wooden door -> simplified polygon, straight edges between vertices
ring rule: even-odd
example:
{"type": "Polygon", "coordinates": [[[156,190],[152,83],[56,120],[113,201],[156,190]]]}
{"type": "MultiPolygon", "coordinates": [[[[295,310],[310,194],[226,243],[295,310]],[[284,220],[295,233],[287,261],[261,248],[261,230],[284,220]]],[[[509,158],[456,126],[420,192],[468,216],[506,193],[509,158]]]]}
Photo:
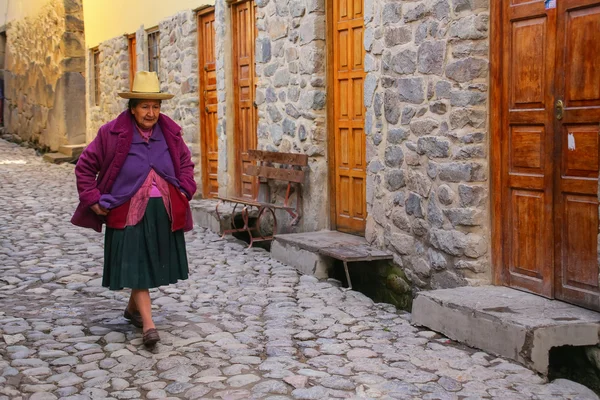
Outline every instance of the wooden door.
{"type": "Polygon", "coordinates": [[[236,155],[235,166],[235,185],[236,195],[245,198],[254,198],[257,187],[256,178],[245,173],[246,167],[253,163],[248,155],[248,150],[257,149],[257,120],[256,109],[254,105],[255,91],[254,51],[256,32],[254,12],[254,2],[250,0],[232,4],[232,10],[234,83],[235,99],[235,151],[236,155]]]}
{"type": "Polygon", "coordinates": [[[337,230],[355,234],[364,235],[366,216],[366,143],[364,131],[364,122],[365,108],[363,100],[364,68],[364,45],[363,39],[364,25],[362,0],[333,0],[333,43],[332,50],[333,66],[332,77],[334,102],[333,106],[334,126],[333,132],[334,162],[332,171],[335,181],[335,226],[337,230]]]}
{"type": "Polygon", "coordinates": [[[557,0],[555,9],[552,2],[509,0],[503,2],[502,80],[501,175],[502,228],[504,283],[512,287],[598,309],[598,262],[597,258],[598,220],[598,140],[600,117],[600,46],[595,38],[600,30],[600,0],[557,0]],[[558,116],[559,100],[563,102],[562,118],[558,116]]]}
{"type": "Polygon", "coordinates": [[[136,34],[132,34],[128,36],[128,47],[129,61],[129,65],[130,91],[133,87],[133,82],[135,74],[137,71],[137,64],[136,41],[136,34]]]}
{"type": "Polygon", "coordinates": [[[217,127],[217,96],[216,73],[215,40],[215,26],[214,7],[201,11],[198,15],[198,52],[199,56],[200,98],[199,104],[200,108],[200,134],[203,191],[203,198],[214,197],[218,195],[218,150],[217,127]]]}
{"type": "Polygon", "coordinates": [[[560,118],[561,106],[555,104],[556,155],[555,226],[555,265],[555,294],[556,298],[600,310],[598,254],[598,186],[600,118],[600,0],[558,0],[557,5],[557,64],[555,80],[555,103],[560,101],[565,105],[560,118]]]}

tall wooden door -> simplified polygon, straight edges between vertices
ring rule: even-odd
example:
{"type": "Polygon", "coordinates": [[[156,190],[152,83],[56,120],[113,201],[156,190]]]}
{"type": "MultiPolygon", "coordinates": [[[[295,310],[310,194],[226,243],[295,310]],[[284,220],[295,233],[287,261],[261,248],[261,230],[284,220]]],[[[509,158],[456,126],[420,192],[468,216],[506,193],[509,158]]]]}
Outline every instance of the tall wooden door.
{"type": "Polygon", "coordinates": [[[254,50],[256,34],[254,4],[253,0],[246,0],[232,5],[233,53],[235,104],[235,150],[236,154],[235,167],[235,185],[236,195],[248,198],[253,198],[257,189],[256,178],[245,173],[246,167],[252,163],[248,155],[248,150],[256,149],[257,143],[257,118],[255,104],[255,85],[254,50]]]}
{"type": "Polygon", "coordinates": [[[332,79],[334,99],[333,109],[334,125],[333,133],[334,161],[332,171],[335,181],[335,224],[337,230],[355,234],[363,235],[365,230],[366,214],[366,142],[364,131],[365,108],[363,99],[364,71],[364,40],[363,0],[333,0],[333,43],[332,50],[333,64],[332,79]]]}
{"type": "Polygon", "coordinates": [[[199,56],[200,96],[200,114],[201,118],[200,129],[201,156],[202,170],[203,194],[204,198],[214,197],[218,195],[218,150],[217,127],[217,96],[216,73],[215,40],[215,26],[214,7],[201,11],[198,15],[198,52],[199,56]]]}
{"type": "Polygon", "coordinates": [[[598,193],[600,106],[600,0],[578,0],[534,1],[508,0],[503,2],[503,55],[502,180],[503,238],[504,282],[513,287],[595,309],[600,309],[598,254],[598,193]]]}

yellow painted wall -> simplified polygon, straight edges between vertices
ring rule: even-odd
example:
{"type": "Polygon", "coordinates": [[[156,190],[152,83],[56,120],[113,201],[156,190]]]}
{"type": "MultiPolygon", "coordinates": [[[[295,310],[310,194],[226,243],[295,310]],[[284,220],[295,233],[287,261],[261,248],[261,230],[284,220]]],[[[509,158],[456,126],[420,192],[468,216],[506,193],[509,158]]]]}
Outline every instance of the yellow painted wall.
{"type": "Polygon", "coordinates": [[[49,2],[49,0],[0,0],[0,27],[12,21],[34,16],[41,10],[42,6],[49,2]]]}
{"type": "Polygon", "coordinates": [[[134,33],[142,24],[146,29],[158,25],[159,21],[175,14],[180,11],[194,9],[207,4],[214,5],[214,0],[126,0],[83,0],[86,46],[90,48],[96,46],[102,42],[120,35],[134,33]]]}

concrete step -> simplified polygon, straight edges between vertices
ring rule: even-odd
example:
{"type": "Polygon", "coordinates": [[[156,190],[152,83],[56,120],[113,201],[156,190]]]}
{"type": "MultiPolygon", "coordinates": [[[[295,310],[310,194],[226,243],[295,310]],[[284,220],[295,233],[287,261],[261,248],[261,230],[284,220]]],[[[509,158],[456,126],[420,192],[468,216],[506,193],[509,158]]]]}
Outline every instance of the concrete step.
{"type": "Polygon", "coordinates": [[[76,160],[76,158],[72,156],[59,152],[55,152],[51,153],[45,153],[43,156],[43,160],[47,162],[56,164],[60,163],[69,162],[76,160]]]}
{"type": "Polygon", "coordinates": [[[72,157],[79,157],[86,146],[85,144],[78,144],[74,145],[61,145],[59,148],[59,152],[72,157]]]}
{"type": "Polygon", "coordinates": [[[462,343],[521,363],[543,374],[548,374],[549,354],[551,347],[570,346],[591,346],[599,343],[600,313],[584,309],[565,303],[501,286],[482,286],[480,287],[464,287],[420,292],[413,302],[412,313],[412,324],[419,326],[424,326],[462,343]]]}
{"type": "Polygon", "coordinates": [[[320,254],[320,250],[333,247],[356,246],[367,246],[366,240],[362,237],[346,234],[341,232],[324,230],[324,231],[276,235],[271,245],[271,257],[283,263],[293,266],[303,274],[313,275],[320,279],[326,279],[329,274],[329,270],[333,267],[334,259],[328,256],[320,254]]]}

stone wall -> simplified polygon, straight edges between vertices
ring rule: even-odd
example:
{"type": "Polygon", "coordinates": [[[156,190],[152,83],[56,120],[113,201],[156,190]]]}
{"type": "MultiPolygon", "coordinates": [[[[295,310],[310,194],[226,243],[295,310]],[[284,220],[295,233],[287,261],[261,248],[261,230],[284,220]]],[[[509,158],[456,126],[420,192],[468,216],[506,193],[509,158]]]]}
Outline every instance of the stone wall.
{"type": "Polygon", "coordinates": [[[8,133],[16,134],[22,139],[36,143],[41,147],[57,150],[60,145],[85,143],[85,112],[84,101],[85,91],[84,68],[85,62],[83,14],[81,0],[51,0],[34,16],[11,22],[7,28],[7,44],[4,75],[5,81],[5,128],[8,133]]]}
{"type": "MultiPolygon", "coordinates": [[[[312,231],[327,228],[327,191],[323,189],[327,183],[326,144],[326,75],[325,10],[323,1],[306,1],[280,2],[265,0],[255,0],[257,35],[255,49],[256,82],[257,86],[255,101],[258,107],[257,135],[259,149],[273,151],[303,153],[309,156],[308,177],[302,191],[302,217],[298,229],[302,231],[312,231]]],[[[232,147],[227,125],[228,115],[232,116],[233,94],[231,83],[232,73],[228,58],[231,53],[231,41],[229,25],[230,7],[223,1],[217,1],[216,9],[217,75],[218,101],[218,120],[220,187],[226,188],[230,177],[227,173],[228,147],[232,147]]],[[[279,195],[275,186],[272,190],[273,197],[279,195]]],[[[283,212],[280,218],[288,218],[283,212]]]]}
{"type": "Polygon", "coordinates": [[[86,59],[88,74],[87,86],[88,124],[87,139],[88,143],[95,137],[100,127],[115,118],[126,109],[127,100],[121,98],[116,94],[119,92],[128,91],[130,86],[129,75],[129,64],[128,41],[127,36],[120,36],[104,42],[98,46],[99,51],[100,73],[99,78],[100,96],[98,106],[95,105],[94,92],[94,69],[93,65],[92,52],[88,51],[86,59]]]}
{"type": "Polygon", "coordinates": [[[366,1],[365,5],[365,32],[364,36],[366,76],[364,98],[367,109],[366,121],[368,173],[367,186],[368,217],[366,235],[367,241],[395,252],[397,263],[403,266],[409,279],[419,288],[452,287],[467,284],[490,283],[489,249],[490,227],[488,212],[488,132],[487,109],[488,96],[489,0],[366,1]]]}
{"type": "Polygon", "coordinates": [[[230,32],[229,28],[230,18],[229,14],[230,10],[225,0],[215,0],[215,45],[217,81],[217,96],[218,100],[217,111],[218,165],[218,173],[219,195],[223,196],[227,196],[230,179],[229,176],[229,153],[227,145],[228,141],[228,134],[227,113],[232,111],[232,105],[228,105],[233,101],[232,96],[228,100],[227,92],[232,93],[233,87],[231,76],[230,53],[231,55],[231,42],[228,36],[230,32]]]}
{"type": "Polygon", "coordinates": [[[160,56],[159,79],[161,83],[161,90],[176,95],[172,99],[163,101],[161,111],[170,117],[182,127],[182,134],[192,153],[192,158],[196,166],[195,172],[197,176],[197,182],[201,183],[200,172],[200,141],[198,81],[197,25],[195,14],[192,10],[181,12],[160,22],[159,26],[160,44],[160,56]]]}
{"type": "Polygon", "coordinates": [[[302,189],[302,218],[299,225],[299,231],[313,231],[327,228],[328,207],[327,186],[327,174],[326,85],[326,33],[325,6],[323,0],[275,1],[257,0],[256,24],[258,32],[255,49],[257,89],[256,100],[258,107],[258,148],[272,151],[301,153],[309,155],[308,177],[302,189]]]}

